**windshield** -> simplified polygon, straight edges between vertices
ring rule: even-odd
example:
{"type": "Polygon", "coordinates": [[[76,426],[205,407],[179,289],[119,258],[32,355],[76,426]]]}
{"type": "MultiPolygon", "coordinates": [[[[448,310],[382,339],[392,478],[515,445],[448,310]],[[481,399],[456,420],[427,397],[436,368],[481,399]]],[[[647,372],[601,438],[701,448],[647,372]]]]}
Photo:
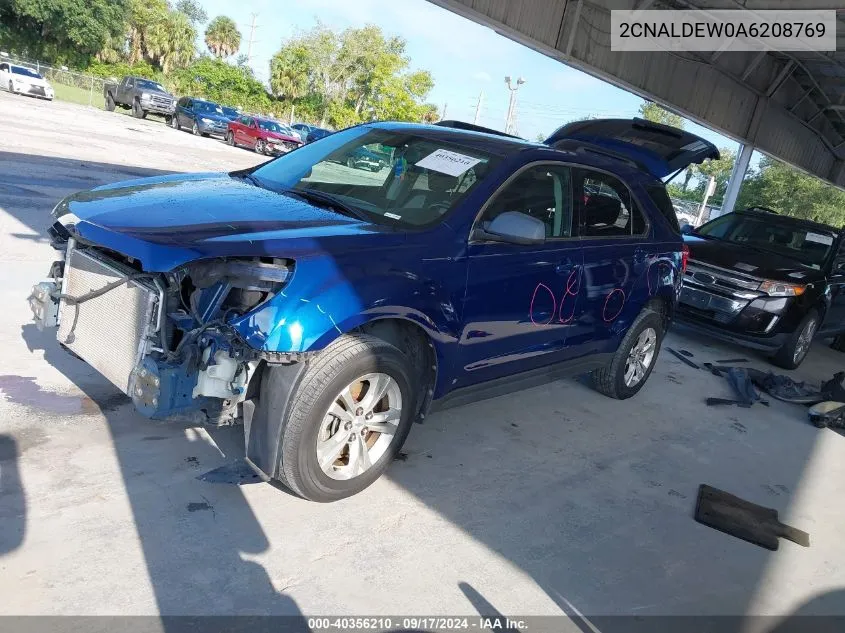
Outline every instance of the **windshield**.
{"type": "Polygon", "coordinates": [[[818,269],[823,265],[829,254],[836,237],[832,232],[814,228],[807,228],[787,222],[778,222],[778,216],[762,218],[736,213],[720,217],[702,226],[695,232],[699,235],[719,239],[788,257],[810,267],[818,269]]]}
{"type": "Polygon", "coordinates": [[[328,194],[379,223],[396,223],[418,227],[436,224],[470,192],[498,161],[498,157],[456,144],[395,131],[355,127],[333,134],[317,144],[308,144],[257,169],[253,174],[261,185],[280,191],[310,190],[328,194]],[[385,157],[382,162],[360,161],[361,155],[385,157]]]}
{"type": "Polygon", "coordinates": [[[12,66],[11,69],[13,74],[42,79],[43,77],[38,73],[27,68],[16,66],[12,66]]]}
{"type": "Polygon", "coordinates": [[[197,113],[206,114],[216,114],[223,115],[223,109],[219,105],[209,102],[194,102],[194,109],[197,113]]]}
{"type": "Polygon", "coordinates": [[[228,107],[224,106],[220,106],[225,116],[232,118],[235,118],[239,116],[238,111],[233,108],[228,107]]]}
{"type": "Polygon", "coordinates": [[[158,83],[150,80],[140,79],[136,79],[136,88],[154,90],[158,91],[165,92],[167,91],[158,83]]]}
{"type": "Polygon", "coordinates": [[[259,127],[264,130],[281,134],[285,133],[283,129],[274,121],[259,121],[259,127]]]}

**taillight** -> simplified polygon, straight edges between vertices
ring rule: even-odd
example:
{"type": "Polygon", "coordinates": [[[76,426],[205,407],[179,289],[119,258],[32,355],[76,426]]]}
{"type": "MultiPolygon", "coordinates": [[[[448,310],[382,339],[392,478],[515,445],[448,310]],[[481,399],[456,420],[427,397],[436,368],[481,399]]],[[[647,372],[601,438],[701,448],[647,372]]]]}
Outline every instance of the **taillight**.
{"type": "Polygon", "coordinates": [[[682,249],[682,263],[681,261],[682,275],[686,271],[690,255],[690,251],[688,245],[683,244],[682,249]]]}

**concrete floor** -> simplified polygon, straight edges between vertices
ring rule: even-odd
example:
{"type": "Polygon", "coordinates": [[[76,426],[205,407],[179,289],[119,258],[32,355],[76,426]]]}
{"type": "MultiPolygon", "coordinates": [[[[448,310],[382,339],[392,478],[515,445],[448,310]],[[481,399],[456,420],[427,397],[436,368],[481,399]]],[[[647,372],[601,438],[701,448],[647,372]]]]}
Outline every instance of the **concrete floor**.
{"type": "MultiPolygon", "coordinates": [[[[126,399],[85,365],[59,350],[53,337],[30,326],[26,299],[31,285],[45,274],[53,253],[43,238],[50,208],[70,191],[157,171],[222,170],[260,162],[256,154],[168,129],[159,122],[0,94],[0,391],[0,614],[488,614],[585,614],[602,631],[614,631],[624,620],[600,620],[601,615],[845,613],[845,548],[842,494],[845,477],[845,436],[808,425],[804,408],[773,402],[771,408],[707,408],[705,396],[730,396],[726,381],[687,366],[664,351],[648,384],[634,400],[619,402],[602,397],[578,381],[565,381],[439,413],[413,429],[405,450],[409,456],[364,493],[334,505],[309,504],[266,484],[237,487],[201,483],[194,476],[243,454],[241,429],[207,430],[149,421],[134,413],[126,399]],[[695,523],[692,517],[698,485],[705,482],[780,511],[783,519],[812,535],[809,550],[783,540],[778,552],[770,552],[695,523]]],[[[761,356],[673,329],[665,345],[691,351],[696,362],[746,356],[761,370],[769,367],[761,356]]],[[[843,356],[818,343],[796,376],[816,383],[842,368],[843,356]]],[[[572,620],[558,630],[582,630],[572,620]]]]}

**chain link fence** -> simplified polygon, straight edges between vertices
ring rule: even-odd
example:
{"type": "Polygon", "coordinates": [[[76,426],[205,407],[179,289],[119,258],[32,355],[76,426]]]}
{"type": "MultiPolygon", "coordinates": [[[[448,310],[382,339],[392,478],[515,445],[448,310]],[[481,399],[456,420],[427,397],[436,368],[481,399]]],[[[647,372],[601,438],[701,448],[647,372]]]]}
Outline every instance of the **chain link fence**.
{"type": "Polygon", "coordinates": [[[56,100],[71,102],[103,109],[104,105],[103,89],[104,79],[93,75],[69,70],[66,66],[57,67],[44,64],[37,60],[31,60],[0,52],[0,61],[22,66],[29,68],[40,74],[53,86],[56,100]]]}

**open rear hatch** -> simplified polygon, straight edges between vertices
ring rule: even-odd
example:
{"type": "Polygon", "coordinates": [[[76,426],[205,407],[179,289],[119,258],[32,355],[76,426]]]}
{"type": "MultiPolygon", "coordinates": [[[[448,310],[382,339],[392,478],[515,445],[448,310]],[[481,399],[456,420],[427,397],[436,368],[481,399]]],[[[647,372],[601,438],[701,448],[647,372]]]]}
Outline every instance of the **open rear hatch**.
{"type": "Polygon", "coordinates": [[[638,118],[628,119],[598,119],[573,122],[561,127],[544,142],[548,145],[562,149],[575,149],[580,146],[605,154],[633,162],[652,175],[661,179],[694,163],[700,163],[707,159],[719,159],[719,151],[713,144],[695,135],[673,127],[638,118]]]}

